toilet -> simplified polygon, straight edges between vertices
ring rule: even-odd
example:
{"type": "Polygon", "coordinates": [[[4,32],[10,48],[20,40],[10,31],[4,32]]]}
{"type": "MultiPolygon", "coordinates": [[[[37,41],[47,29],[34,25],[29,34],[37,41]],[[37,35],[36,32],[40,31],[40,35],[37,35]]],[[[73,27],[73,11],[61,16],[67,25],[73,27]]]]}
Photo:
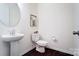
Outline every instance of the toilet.
{"type": "Polygon", "coordinates": [[[45,47],[47,46],[48,42],[44,40],[41,40],[40,37],[39,33],[33,33],[32,36],[32,40],[35,44],[36,48],[36,52],[37,51],[41,53],[44,53],[45,51],[45,47]]]}

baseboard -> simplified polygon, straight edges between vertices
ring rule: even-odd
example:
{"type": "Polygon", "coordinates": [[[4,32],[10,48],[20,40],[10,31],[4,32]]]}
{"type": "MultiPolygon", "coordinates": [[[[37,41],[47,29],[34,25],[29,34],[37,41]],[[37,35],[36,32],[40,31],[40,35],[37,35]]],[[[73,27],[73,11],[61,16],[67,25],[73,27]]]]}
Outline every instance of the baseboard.
{"type": "Polygon", "coordinates": [[[74,56],[74,54],[64,50],[60,50],[59,48],[55,48],[54,46],[54,48],[46,47],[46,48],[58,51],[69,54],[74,56]]]}

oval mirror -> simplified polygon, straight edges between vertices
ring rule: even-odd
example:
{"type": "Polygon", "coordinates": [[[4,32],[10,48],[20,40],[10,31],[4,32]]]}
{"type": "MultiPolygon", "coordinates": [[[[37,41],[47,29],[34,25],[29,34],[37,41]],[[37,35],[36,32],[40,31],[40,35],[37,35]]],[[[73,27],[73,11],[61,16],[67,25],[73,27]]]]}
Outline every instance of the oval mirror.
{"type": "Polygon", "coordinates": [[[6,26],[13,27],[17,25],[20,20],[20,10],[18,6],[18,4],[14,3],[0,3],[0,23],[1,23],[6,26]]]}

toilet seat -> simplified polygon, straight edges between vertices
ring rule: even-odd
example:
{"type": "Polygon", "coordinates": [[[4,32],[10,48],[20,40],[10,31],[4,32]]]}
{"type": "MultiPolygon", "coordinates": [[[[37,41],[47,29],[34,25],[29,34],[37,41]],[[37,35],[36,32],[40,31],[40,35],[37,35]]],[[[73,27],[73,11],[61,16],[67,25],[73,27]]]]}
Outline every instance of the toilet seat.
{"type": "Polygon", "coordinates": [[[36,43],[41,46],[45,46],[49,43],[43,40],[40,40],[36,42],[36,43]]]}

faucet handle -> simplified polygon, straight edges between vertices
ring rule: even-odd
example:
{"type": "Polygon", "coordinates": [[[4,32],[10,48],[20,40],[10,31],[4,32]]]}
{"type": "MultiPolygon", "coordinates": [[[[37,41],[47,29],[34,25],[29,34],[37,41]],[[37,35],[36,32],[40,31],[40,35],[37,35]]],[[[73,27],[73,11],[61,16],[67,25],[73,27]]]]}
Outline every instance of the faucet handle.
{"type": "Polygon", "coordinates": [[[10,31],[10,35],[14,35],[15,33],[15,29],[13,29],[10,31]]]}

